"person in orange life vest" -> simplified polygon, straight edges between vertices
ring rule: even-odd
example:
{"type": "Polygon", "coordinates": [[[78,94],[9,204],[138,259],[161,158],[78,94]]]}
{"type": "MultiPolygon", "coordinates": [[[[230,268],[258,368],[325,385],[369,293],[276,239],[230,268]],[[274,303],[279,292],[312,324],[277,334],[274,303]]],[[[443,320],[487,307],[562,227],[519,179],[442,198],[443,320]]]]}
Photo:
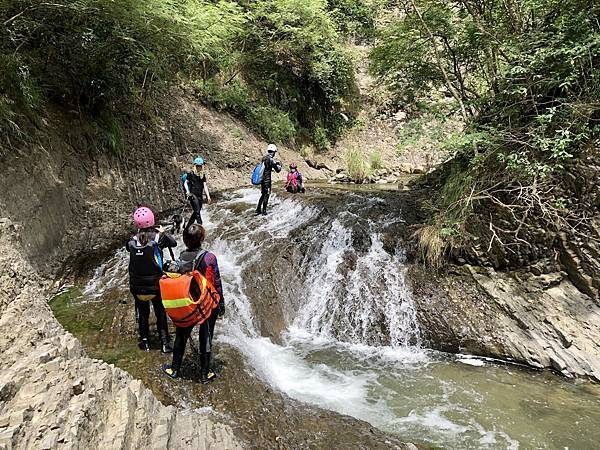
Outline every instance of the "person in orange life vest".
{"type": "Polygon", "coordinates": [[[304,184],[304,180],[302,174],[298,171],[296,163],[292,163],[289,167],[290,169],[287,175],[287,181],[285,187],[287,191],[292,193],[305,192],[304,184]]]}
{"type": "MultiPolygon", "coordinates": [[[[220,297],[220,301],[217,307],[207,319],[199,325],[200,362],[201,368],[200,381],[205,384],[215,379],[216,375],[210,367],[210,363],[212,347],[212,341],[216,320],[225,314],[225,305],[221,279],[217,259],[213,253],[202,250],[201,246],[206,236],[206,231],[201,225],[193,224],[183,230],[183,240],[187,249],[181,253],[179,259],[169,266],[168,270],[172,272],[185,273],[197,270],[207,278],[213,285],[220,297]]],[[[163,372],[172,378],[179,378],[181,366],[187,342],[191,335],[194,326],[188,327],[176,327],[176,335],[174,345],[172,365],[166,364],[162,366],[163,372]]]]}
{"type": "Polygon", "coordinates": [[[176,240],[170,235],[162,231],[162,227],[156,229],[154,215],[150,209],[145,207],[140,207],[133,213],[133,220],[138,229],[136,235],[126,244],[126,248],[130,255],[129,266],[129,281],[130,289],[135,301],[136,319],[138,323],[139,335],[139,348],[145,351],[149,351],[149,325],[150,303],[152,303],[157,323],[157,327],[162,346],[162,353],[168,353],[172,352],[171,342],[169,334],[166,313],[161,300],[159,282],[163,272],[163,248],[174,248],[177,244],[176,240]]]}

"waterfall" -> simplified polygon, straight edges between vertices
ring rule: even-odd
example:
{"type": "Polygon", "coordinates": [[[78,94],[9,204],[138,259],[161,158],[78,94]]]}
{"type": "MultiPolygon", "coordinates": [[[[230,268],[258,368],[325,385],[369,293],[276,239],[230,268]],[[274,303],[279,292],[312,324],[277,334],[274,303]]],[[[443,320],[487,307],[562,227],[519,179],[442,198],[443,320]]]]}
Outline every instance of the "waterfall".
{"type": "Polygon", "coordinates": [[[299,329],[303,329],[313,334],[337,339],[357,344],[388,344],[393,347],[419,345],[419,328],[414,307],[409,290],[405,284],[403,259],[401,250],[392,255],[385,252],[379,233],[371,233],[371,245],[366,253],[360,254],[352,247],[351,230],[342,225],[339,220],[334,220],[328,233],[323,242],[320,253],[311,264],[306,283],[307,302],[301,309],[293,325],[299,329]],[[344,268],[348,261],[352,262],[353,268],[344,268]]]}

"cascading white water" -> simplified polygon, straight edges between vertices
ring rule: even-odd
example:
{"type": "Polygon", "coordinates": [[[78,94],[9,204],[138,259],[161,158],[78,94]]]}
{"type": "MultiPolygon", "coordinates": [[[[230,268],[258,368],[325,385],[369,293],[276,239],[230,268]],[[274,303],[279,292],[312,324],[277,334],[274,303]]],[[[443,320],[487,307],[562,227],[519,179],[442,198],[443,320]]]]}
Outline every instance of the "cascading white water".
{"type": "Polygon", "coordinates": [[[350,230],[342,225],[338,220],[334,220],[319,255],[312,264],[304,291],[310,293],[304,306],[300,311],[293,325],[297,329],[304,329],[315,336],[332,337],[357,344],[381,343],[382,339],[392,347],[419,347],[419,330],[416,314],[409,290],[404,281],[402,254],[398,252],[392,256],[384,250],[380,236],[376,233],[371,233],[371,244],[368,252],[361,255],[356,252],[352,246],[350,230]],[[348,259],[355,261],[355,267],[344,272],[341,268],[348,259]]]}
{"type": "MultiPolygon", "coordinates": [[[[227,304],[226,318],[217,325],[216,345],[230,344],[245,356],[248,364],[263,381],[291,397],[359,418],[406,438],[454,448],[517,448],[520,440],[527,447],[554,448],[546,442],[571,442],[567,440],[548,441],[548,432],[558,425],[530,414],[529,408],[548,403],[547,383],[475,360],[483,368],[459,364],[451,357],[422,349],[419,344],[419,328],[410,292],[405,283],[405,270],[401,248],[390,254],[384,247],[381,231],[390,223],[401,221],[396,214],[389,214],[376,224],[362,219],[361,233],[368,233],[368,245],[354,248],[353,224],[361,219],[353,206],[376,207],[385,203],[380,197],[348,193],[340,203],[349,207],[330,221],[317,220],[322,212],[318,204],[310,206],[296,198],[272,196],[270,216],[254,218],[253,211],[260,193],[253,188],[230,193],[218,204],[207,207],[203,215],[209,236],[208,247],[218,256],[227,304]],[[317,253],[305,257],[303,299],[280,345],[259,334],[253,314],[253,301],[246,288],[245,269],[261,262],[266,246],[283,244],[298,230],[309,233],[317,253]],[[517,380],[529,397],[515,394],[512,387],[517,380]]],[[[127,281],[127,253],[121,250],[99,267],[84,291],[88,299],[100,299],[106,291],[122,287],[125,296],[127,281]]]]}

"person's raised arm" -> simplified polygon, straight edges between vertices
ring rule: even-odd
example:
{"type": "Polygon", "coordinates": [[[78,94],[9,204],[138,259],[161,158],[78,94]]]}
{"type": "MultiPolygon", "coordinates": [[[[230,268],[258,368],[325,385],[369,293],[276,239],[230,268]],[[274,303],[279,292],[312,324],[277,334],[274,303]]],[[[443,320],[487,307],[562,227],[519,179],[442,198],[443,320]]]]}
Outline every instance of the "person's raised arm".
{"type": "Polygon", "coordinates": [[[184,183],[184,187],[186,196],[188,197],[192,194],[190,194],[189,180],[186,179],[184,183]]]}

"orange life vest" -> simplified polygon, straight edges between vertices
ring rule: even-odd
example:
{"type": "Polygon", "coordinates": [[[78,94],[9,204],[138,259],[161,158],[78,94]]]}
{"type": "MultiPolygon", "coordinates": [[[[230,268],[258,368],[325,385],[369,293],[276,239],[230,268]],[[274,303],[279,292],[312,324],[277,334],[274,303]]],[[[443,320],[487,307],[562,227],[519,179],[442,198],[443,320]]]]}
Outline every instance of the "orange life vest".
{"type": "Polygon", "coordinates": [[[173,273],[169,273],[163,276],[160,281],[160,288],[163,305],[167,313],[176,327],[187,327],[202,323],[209,318],[212,312],[220,302],[220,296],[211,281],[201,274],[197,269],[191,272],[183,274],[173,273]]]}

